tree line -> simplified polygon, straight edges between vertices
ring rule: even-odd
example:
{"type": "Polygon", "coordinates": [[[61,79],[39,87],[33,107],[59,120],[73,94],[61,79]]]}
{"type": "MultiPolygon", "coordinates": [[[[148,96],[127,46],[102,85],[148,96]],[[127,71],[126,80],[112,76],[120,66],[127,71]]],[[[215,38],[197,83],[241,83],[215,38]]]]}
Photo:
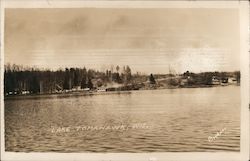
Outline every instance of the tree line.
{"type": "Polygon", "coordinates": [[[95,86],[99,87],[107,85],[109,83],[118,83],[127,84],[131,83],[132,79],[132,72],[130,66],[124,66],[121,68],[117,64],[115,71],[112,65],[111,69],[107,69],[104,73],[97,70],[89,69],[85,68],[71,68],[59,69],[54,71],[47,69],[41,69],[34,67],[24,67],[19,65],[13,64],[14,65],[6,64],[4,72],[4,89],[5,93],[14,92],[18,94],[24,91],[28,91],[31,93],[51,93],[57,90],[69,90],[73,88],[79,88],[83,89],[86,88],[93,89],[95,82],[95,86]]]}
{"type": "Polygon", "coordinates": [[[197,87],[205,85],[212,85],[214,84],[213,80],[218,80],[221,82],[227,82],[228,78],[235,78],[238,84],[240,81],[240,71],[230,72],[212,72],[194,73],[187,71],[182,74],[152,74],[148,75],[140,73],[132,74],[132,70],[128,65],[121,67],[117,65],[116,67],[112,66],[108,69],[101,71],[90,69],[84,68],[68,68],[55,70],[55,71],[47,69],[41,69],[34,67],[25,67],[18,65],[12,64],[14,65],[6,64],[4,72],[4,90],[5,94],[22,94],[25,92],[36,94],[61,92],[64,91],[78,89],[88,89],[88,90],[105,87],[105,89],[116,90],[116,88],[120,90],[130,90],[142,88],[148,88],[155,87],[153,88],[171,86],[178,87],[197,86],[197,87]],[[115,84],[121,84],[117,87],[113,86],[115,84]]]}

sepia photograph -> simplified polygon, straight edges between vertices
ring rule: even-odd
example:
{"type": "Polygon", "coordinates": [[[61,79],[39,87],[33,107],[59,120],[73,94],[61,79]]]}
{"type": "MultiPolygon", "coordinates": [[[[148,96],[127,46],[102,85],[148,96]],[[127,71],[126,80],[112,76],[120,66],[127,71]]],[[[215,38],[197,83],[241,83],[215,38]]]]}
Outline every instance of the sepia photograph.
{"type": "MultiPolygon", "coordinates": [[[[125,6],[83,7],[5,7],[3,13],[3,41],[4,47],[2,57],[2,112],[1,116],[4,122],[2,128],[4,152],[9,152],[17,154],[44,153],[83,153],[98,154],[121,153],[140,154],[197,152],[198,153],[241,153],[245,138],[242,134],[244,111],[248,114],[248,100],[244,100],[248,93],[243,93],[248,86],[244,82],[249,82],[245,68],[250,66],[244,62],[245,51],[242,45],[241,6],[249,5],[245,3],[222,8],[218,7],[208,7],[204,8],[194,7],[133,7],[125,6]]],[[[145,160],[157,160],[157,157],[145,160]]]]}

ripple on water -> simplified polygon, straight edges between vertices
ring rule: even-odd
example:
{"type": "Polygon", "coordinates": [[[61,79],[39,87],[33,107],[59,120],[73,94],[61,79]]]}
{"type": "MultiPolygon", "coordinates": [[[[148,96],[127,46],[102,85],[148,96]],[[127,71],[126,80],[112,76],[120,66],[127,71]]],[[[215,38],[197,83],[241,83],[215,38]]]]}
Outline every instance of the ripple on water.
{"type": "Polygon", "coordinates": [[[5,100],[5,145],[7,151],[38,152],[185,152],[228,151],[240,151],[240,87],[229,86],[222,88],[182,89],[166,90],[140,91],[134,91],[129,93],[105,95],[58,97],[29,99],[5,100]],[[83,126],[126,125],[131,126],[136,123],[147,124],[149,128],[142,128],[123,130],[99,130],[71,131],[67,133],[51,133],[51,127],[70,127],[83,126]],[[215,136],[222,128],[227,128],[221,135],[212,142],[207,141],[209,136],[215,136]]]}

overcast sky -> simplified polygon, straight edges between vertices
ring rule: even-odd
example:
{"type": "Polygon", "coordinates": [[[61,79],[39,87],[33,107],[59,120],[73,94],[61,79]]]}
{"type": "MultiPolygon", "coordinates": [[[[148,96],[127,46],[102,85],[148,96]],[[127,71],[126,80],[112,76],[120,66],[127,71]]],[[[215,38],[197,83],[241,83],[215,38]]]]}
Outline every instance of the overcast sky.
{"type": "Polygon", "coordinates": [[[56,69],[60,67],[84,67],[103,70],[111,65],[129,65],[133,72],[139,71],[146,73],[168,73],[169,67],[179,73],[187,70],[195,72],[212,71],[234,71],[240,69],[239,56],[240,52],[239,45],[239,21],[237,9],[128,9],[105,9],[83,8],[81,9],[6,9],[5,16],[5,63],[11,63],[56,69]]]}

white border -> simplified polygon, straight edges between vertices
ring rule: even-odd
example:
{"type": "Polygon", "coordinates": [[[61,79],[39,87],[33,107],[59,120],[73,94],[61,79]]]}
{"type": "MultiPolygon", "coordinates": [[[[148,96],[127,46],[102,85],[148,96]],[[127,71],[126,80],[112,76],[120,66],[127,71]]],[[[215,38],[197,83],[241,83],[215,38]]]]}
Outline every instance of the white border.
{"type": "Polygon", "coordinates": [[[249,3],[246,1],[199,1],[201,2],[195,1],[54,1],[50,0],[26,1],[19,2],[21,1],[9,0],[11,1],[2,1],[1,10],[1,60],[1,76],[0,74],[1,82],[1,126],[1,160],[63,160],[73,160],[77,161],[79,160],[118,161],[126,160],[141,161],[148,161],[152,160],[157,161],[162,160],[181,161],[186,160],[213,161],[211,160],[221,161],[225,160],[232,161],[244,161],[249,159],[249,85],[249,57],[248,53],[249,37],[248,29],[249,21],[249,3]],[[241,51],[240,55],[241,65],[241,139],[240,152],[220,152],[210,153],[206,152],[184,153],[143,153],[24,153],[4,152],[4,111],[3,90],[4,44],[4,8],[85,8],[83,7],[98,8],[239,8],[240,10],[239,14],[240,18],[240,37],[241,51]]]}

